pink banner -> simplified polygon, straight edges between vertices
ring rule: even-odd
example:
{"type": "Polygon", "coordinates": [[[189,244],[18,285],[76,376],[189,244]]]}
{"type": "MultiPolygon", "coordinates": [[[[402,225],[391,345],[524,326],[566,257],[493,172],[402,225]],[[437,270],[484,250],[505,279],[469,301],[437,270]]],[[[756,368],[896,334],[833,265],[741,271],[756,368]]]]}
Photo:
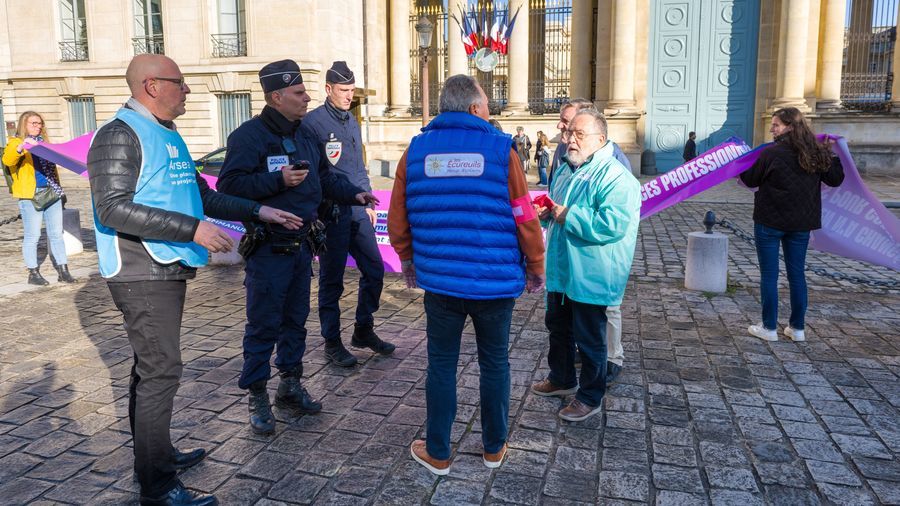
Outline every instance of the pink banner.
{"type": "MultiPolygon", "coordinates": [[[[822,229],[812,233],[811,246],[819,250],[900,270],[900,220],[884,207],[866,187],[859,174],[843,138],[831,136],[836,140],[834,151],[841,159],[845,174],[845,182],[838,188],[822,187],[822,229]]],[[[659,176],[641,186],[642,199],[641,220],[730,179],[750,168],[767,144],[752,150],[740,139],[733,138],[705,152],[693,160],[659,176]]],[[[32,148],[31,152],[86,177],[86,155],[93,133],[89,133],[63,144],[40,144],[32,148]]],[[[400,272],[400,262],[389,243],[387,232],[387,211],[390,201],[390,190],[374,191],[381,202],[377,208],[376,237],[386,270],[390,272],[400,272]]],[[[218,224],[237,239],[243,232],[243,227],[238,223],[222,221],[206,217],[208,221],[218,224]]],[[[215,188],[216,178],[204,175],[211,187],[215,188]]],[[[546,192],[531,192],[533,197],[546,192]]]]}

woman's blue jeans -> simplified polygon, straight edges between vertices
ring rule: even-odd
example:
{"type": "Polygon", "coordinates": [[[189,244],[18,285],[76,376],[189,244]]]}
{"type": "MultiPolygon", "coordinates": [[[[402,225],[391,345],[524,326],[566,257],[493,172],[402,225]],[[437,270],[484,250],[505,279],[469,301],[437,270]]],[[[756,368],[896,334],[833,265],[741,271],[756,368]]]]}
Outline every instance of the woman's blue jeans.
{"type": "Polygon", "coordinates": [[[777,329],[778,301],[779,252],[779,243],[782,247],[790,291],[791,313],[789,321],[791,327],[798,330],[803,330],[805,325],[805,315],[808,304],[807,286],[805,276],[805,261],[810,235],[809,231],[793,232],[785,232],[757,223],[755,223],[755,240],[760,269],[762,314],[763,324],[766,329],[773,330],[777,329]]]}
{"type": "Polygon", "coordinates": [[[26,268],[32,269],[38,267],[37,247],[41,234],[42,219],[46,221],[46,225],[49,249],[57,265],[67,264],[67,259],[63,234],[63,207],[61,199],[43,211],[36,211],[30,199],[19,199],[19,209],[23,223],[24,234],[22,250],[26,268]]]}
{"type": "Polygon", "coordinates": [[[547,166],[539,164],[538,166],[539,182],[540,185],[547,185],[548,183],[547,170],[547,166]]]}

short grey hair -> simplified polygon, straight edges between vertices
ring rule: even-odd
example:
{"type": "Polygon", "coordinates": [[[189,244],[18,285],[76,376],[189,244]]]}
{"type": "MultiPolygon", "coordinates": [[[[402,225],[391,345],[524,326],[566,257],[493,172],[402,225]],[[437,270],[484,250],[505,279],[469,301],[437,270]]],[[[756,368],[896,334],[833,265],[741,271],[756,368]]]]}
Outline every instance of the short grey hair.
{"type": "Polygon", "coordinates": [[[477,81],[474,77],[462,74],[458,74],[448,78],[445,82],[440,94],[439,101],[439,112],[468,112],[470,106],[481,101],[480,87],[477,81]]]}
{"type": "Polygon", "coordinates": [[[581,111],[587,109],[592,109],[597,110],[593,102],[589,100],[582,98],[573,98],[564,103],[560,109],[560,113],[564,110],[569,107],[575,107],[576,112],[581,111]]]}
{"type": "Polygon", "coordinates": [[[589,108],[583,109],[577,112],[572,121],[574,122],[575,118],[582,116],[588,116],[592,118],[599,132],[603,134],[604,137],[608,137],[608,130],[607,121],[604,115],[595,108],[589,108]]]}

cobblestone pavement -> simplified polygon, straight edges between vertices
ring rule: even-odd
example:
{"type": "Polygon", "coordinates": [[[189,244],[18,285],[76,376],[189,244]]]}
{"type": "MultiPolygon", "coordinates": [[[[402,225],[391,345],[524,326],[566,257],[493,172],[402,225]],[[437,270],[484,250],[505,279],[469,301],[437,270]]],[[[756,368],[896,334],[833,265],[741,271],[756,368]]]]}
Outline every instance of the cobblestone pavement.
{"type": "MultiPolygon", "coordinates": [[[[185,368],[171,426],[178,447],[207,447],[209,458],[180,476],[189,487],[217,494],[223,504],[744,504],[900,504],[900,291],[864,287],[811,275],[807,343],[763,342],[746,335],[746,326],[759,320],[758,275],[753,246],[731,236],[729,293],[714,296],[682,289],[686,233],[698,229],[707,207],[749,231],[751,209],[746,191],[723,187],[644,221],[633,271],[623,308],[626,361],[621,380],[609,390],[603,416],[579,423],[561,422],[555,415],[563,401],[533,396],[527,386],[546,375],[547,338],[540,296],[524,295],[516,305],[510,341],[512,392],[509,460],[495,471],[481,465],[477,365],[472,327],[466,327],[459,367],[458,412],[452,436],[456,452],[449,477],[437,479],[409,458],[408,444],[424,431],[425,326],[421,292],[406,290],[398,276],[388,276],[376,331],[399,347],[391,358],[356,350],[362,364],[349,370],[325,364],[316,318],[310,320],[305,384],[324,404],[323,414],[294,418],[276,410],[279,421],[275,436],[257,437],[246,428],[246,398],[237,387],[244,317],[240,266],[205,268],[189,286],[181,343],[185,368]]],[[[97,275],[87,208],[80,207],[88,252],[69,261],[82,282],[23,291],[19,252],[21,225],[0,226],[1,279],[0,346],[0,504],[126,504],[137,500],[127,415],[127,387],[132,353],[103,281],[97,275]]],[[[898,280],[900,274],[811,251],[810,261],[838,270],[898,280]]],[[[356,275],[350,274],[345,297],[344,326],[352,328],[356,275]]],[[[85,190],[74,188],[69,193],[75,207],[89,201],[85,190]]],[[[0,219],[13,209],[9,199],[2,199],[0,219]]],[[[896,201],[900,191],[878,196],[896,201]]]]}

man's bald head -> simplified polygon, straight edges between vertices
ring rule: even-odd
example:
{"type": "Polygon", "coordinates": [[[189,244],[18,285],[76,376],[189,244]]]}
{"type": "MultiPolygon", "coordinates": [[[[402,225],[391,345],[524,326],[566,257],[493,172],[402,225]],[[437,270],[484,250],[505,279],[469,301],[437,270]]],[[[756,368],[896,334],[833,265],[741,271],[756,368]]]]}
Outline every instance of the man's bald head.
{"type": "Polygon", "coordinates": [[[152,54],[141,54],[135,56],[130,63],[126,71],[126,81],[133,96],[137,97],[136,92],[140,93],[143,89],[143,82],[147,79],[159,76],[172,74],[171,70],[178,68],[176,63],[170,58],[164,55],[152,54]]]}
{"type": "Polygon", "coordinates": [[[126,70],[126,81],[133,97],[158,118],[163,120],[170,121],[183,114],[186,97],[190,90],[183,80],[184,78],[177,64],[170,58],[164,55],[148,54],[142,54],[134,57],[126,70]]]}

